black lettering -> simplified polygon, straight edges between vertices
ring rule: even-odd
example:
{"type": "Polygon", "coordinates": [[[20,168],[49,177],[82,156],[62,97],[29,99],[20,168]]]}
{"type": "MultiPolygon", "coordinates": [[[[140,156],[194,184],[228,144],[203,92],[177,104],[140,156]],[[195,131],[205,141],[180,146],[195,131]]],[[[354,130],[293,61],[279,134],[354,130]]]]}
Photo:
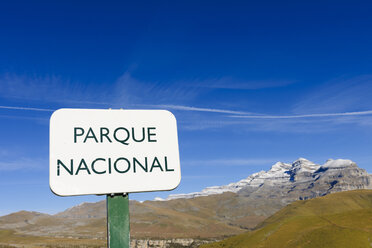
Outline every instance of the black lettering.
{"type": "Polygon", "coordinates": [[[82,136],[84,133],[84,129],[80,127],[75,127],[74,130],[74,143],[77,143],[77,136],[82,136]],[[81,132],[79,133],[76,131],[80,130],[81,132]]]}
{"type": "Polygon", "coordinates": [[[153,127],[148,127],[147,132],[148,130],[148,142],[157,142],[157,140],[155,139],[151,139],[151,136],[156,136],[156,133],[151,133],[151,130],[155,130],[157,128],[153,127]]]}
{"type": "Polygon", "coordinates": [[[133,168],[135,174],[136,172],[136,163],[146,172],[148,172],[148,166],[147,157],[145,157],[145,167],[135,158],[133,158],[133,168]]]}
{"type": "Polygon", "coordinates": [[[59,171],[60,165],[71,175],[73,175],[73,159],[71,159],[70,166],[70,168],[66,167],[65,164],[61,163],[63,162],[58,159],[57,162],[57,176],[61,175],[60,174],[60,169],[59,171]]]}
{"type": "Polygon", "coordinates": [[[170,169],[168,168],[167,157],[166,156],[164,157],[165,163],[165,170],[168,171],[174,171],[174,169],[170,169]]]}
{"type": "Polygon", "coordinates": [[[126,128],[120,127],[116,129],[115,128],[114,134],[114,138],[116,141],[121,143],[125,145],[127,145],[129,144],[125,142],[128,140],[130,135],[129,131],[126,128]],[[120,130],[124,130],[126,133],[126,138],[124,139],[118,139],[117,134],[117,132],[120,130]]]}
{"type": "Polygon", "coordinates": [[[110,143],[112,143],[111,139],[108,137],[109,131],[109,129],[104,127],[101,127],[100,130],[100,142],[103,143],[103,137],[107,137],[106,138],[110,143]]]}
{"type": "Polygon", "coordinates": [[[161,171],[163,171],[163,169],[160,164],[159,159],[158,161],[157,157],[155,157],[152,164],[150,171],[151,173],[154,167],[155,168],[160,168],[161,171]]]}
{"type": "Polygon", "coordinates": [[[91,174],[86,163],[84,159],[83,158],[80,162],[79,166],[75,174],[76,175],[78,175],[79,171],[82,170],[86,170],[88,174],[91,174]]]}
{"type": "Polygon", "coordinates": [[[133,127],[132,130],[132,137],[135,142],[140,142],[144,141],[145,137],[145,128],[142,128],[142,139],[138,140],[135,138],[135,132],[133,127]]]}
{"type": "Polygon", "coordinates": [[[111,174],[111,158],[108,158],[109,170],[109,174],[111,174]]]}
{"type": "Polygon", "coordinates": [[[106,170],[102,171],[97,171],[94,166],[96,165],[94,164],[98,161],[105,161],[105,159],[103,158],[97,158],[97,159],[93,161],[91,167],[93,172],[97,174],[105,174],[106,172],[106,170]]]}
{"type": "Polygon", "coordinates": [[[129,171],[130,167],[130,163],[127,159],[122,157],[123,158],[119,158],[115,161],[114,165],[114,169],[119,173],[125,173],[129,171]],[[118,160],[119,161],[121,160],[125,160],[127,163],[127,169],[123,171],[119,170],[117,167],[118,160]]]}
{"type": "Polygon", "coordinates": [[[84,140],[84,144],[88,138],[95,138],[93,139],[97,142],[95,143],[98,143],[98,141],[92,129],[93,128],[89,128],[88,132],[84,140]]]}

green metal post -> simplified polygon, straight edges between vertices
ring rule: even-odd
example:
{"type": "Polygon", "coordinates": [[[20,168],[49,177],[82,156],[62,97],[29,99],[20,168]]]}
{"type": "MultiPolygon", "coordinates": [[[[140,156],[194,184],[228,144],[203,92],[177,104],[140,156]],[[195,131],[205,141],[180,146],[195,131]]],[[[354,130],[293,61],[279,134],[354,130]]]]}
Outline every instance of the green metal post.
{"type": "Polygon", "coordinates": [[[108,248],[130,248],[130,233],[129,210],[129,199],[128,194],[122,194],[118,195],[107,195],[106,204],[107,202],[107,230],[108,248]]]}

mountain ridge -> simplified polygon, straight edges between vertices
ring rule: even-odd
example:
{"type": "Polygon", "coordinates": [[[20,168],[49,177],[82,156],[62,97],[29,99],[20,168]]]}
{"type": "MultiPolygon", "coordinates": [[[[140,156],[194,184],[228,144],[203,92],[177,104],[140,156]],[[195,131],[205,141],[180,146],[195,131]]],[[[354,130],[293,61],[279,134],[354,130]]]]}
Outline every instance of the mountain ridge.
{"type": "MultiPolygon", "coordinates": [[[[276,162],[268,171],[255,173],[240,181],[229,185],[237,192],[225,192],[189,198],[180,198],[163,201],[130,201],[131,235],[135,238],[219,238],[252,230],[265,219],[290,203],[295,201],[314,198],[336,192],[357,189],[371,189],[372,176],[357,166],[352,160],[328,160],[322,165],[318,165],[308,160],[301,158],[291,163],[276,162]]],[[[23,234],[53,237],[57,236],[83,238],[105,238],[106,228],[106,205],[104,200],[94,203],[82,203],[54,215],[23,217],[17,215],[0,217],[0,229],[11,229],[23,234]]]]}
{"type": "Polygon", "coordinates": [[[264,181],[270,180],[272,184],[284,183],[288,180],[292,182],[299,179],[304,181],[301,176],[316,173],[317,171],[321,172],[330,169],[344,168],[352,166],[356,166],[356,163],[347,159],[328,159],[322,166],[304,158],[299,158],[290,164],[278,161],[267,171],[262,171],[251,174],[250,176],[235,183],[231,183],[227,185],[208,187],[199,192],[195,192],[183,194],[171,194],[165,199],[163,199],[158,197],[153,200],[160,201],[165,201],[182,198],[186,199],[191,198],[216,194],[220,194],[226,192],[232,192],[237,193],[245,187],[259,187],[263,185],[264,181]]]}

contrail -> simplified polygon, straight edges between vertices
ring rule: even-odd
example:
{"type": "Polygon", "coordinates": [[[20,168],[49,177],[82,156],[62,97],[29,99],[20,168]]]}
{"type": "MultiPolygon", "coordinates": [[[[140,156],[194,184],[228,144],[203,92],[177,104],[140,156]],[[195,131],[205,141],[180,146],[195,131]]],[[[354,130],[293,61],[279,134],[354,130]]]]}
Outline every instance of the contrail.
{"type": "MultiPolygon", "coordinates": [[[[251,113],[247,112],[219,109],[205,108],[177,105],[151,105],[149,106],[156,107],[168,108],[172,109],[189,111],[212,112],[218,113],[235,114],[229,117],[235,118],[258,119],[290,119],[303,118],[324,117],[352,116],[372,115],[372,110],[351,112],[335,113],[308,114],[298,115],[248,115],[251,113]]],[[[38,108],[27,107],[5,106],[0,106],[0,109],[20,110],[35,111],[47,112],[51,112],[55,111],[54,109],[38,108]]]]}
{"type": "Polygon", "coordinates": [[[351,116],[368,115],[372,114],[372,110],[369,110],[365,111],[350,112],[338,113],[332,113],[314,114],[294,115],[282,115],[284,116],[277,115],[279,116],[273,115],[237,115],[231,116],[229,117],[237,118],[241,118],[260,119],[288,119],[303,118],[322,117],[328,117],[347,116],[351,116]]]}
{"type": "Polygon", "coordinates": [[[189,111],[206,112],[221,113],[229,114],[244,115],[248,115],[253,113],[249,112],[246,112],[230,110],[219,109],[207,108],[195,107],[191,106],[175,105],[144,105],[153,107],[171,109],[189,111]]]}
{"type": "Polygon", "coordinates": [[[22,107],[8,106],[0,106],[0,109],[5,109],[16,110],[20,110],[37,111],[48,112],[52,112],[55,110],[51,109],[37,108],[26,107],[22,107]]]}
{"type": "Polygon", "coordinates": [[[301,118],[324,117],[328,117],[347,116],[372,115],[372,110],[352,112],[334,113],[309,114],[295,115],[275,115],[255,114],[251,112],[238,111],[222,109],[205,108],[189,106],[177,105],[145,105],[147,106],[165,108],[179,110],[189,111],[210,112],[219,113],[234,114],[228,117],[238,118],[263,119],[290,119],[301,118]]]}

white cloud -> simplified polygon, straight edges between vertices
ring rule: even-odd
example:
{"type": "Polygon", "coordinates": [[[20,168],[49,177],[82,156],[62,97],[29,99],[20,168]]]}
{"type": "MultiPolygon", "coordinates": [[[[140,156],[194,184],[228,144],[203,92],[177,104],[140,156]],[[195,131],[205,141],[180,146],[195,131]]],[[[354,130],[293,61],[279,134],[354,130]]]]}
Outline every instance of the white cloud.
{"type": "MultiPolygon", "coordinates": [[[[301,100],[290,112],[296,114],[271,115],[246,111],[238,105],[229,108],[196,106],[189,104],[212,88],[232,88],[251,89],[269,87],[279,87],[294,83],[290,81],[274,81],[239,83],[230,78],[224,78],[212,80],[177,83],[145,82],[132,77],[130,73],[126,72],[110,87],[91,89],[76,83],[64,82],[57,77],[28,78],[20,76],[8,75],[0,77],[0,97],[13,97],[38,99],[45,102],[57,102],[79,107],[90,106],[94,104],[114,108],[131,108],[141,106],[152,108],[160,108],[178,111],[177,116],[181,128],[191,130],[214,129],[223,128],[227,126],[241,126],[251,130],[296,132],[298,130],[309,132],[327,130],[331,126],[351,123],[370,126],[371,122],[369,117],[372,113],[371,106],[371,94],[372,76],[364,76],[342,81],[341,85],[329,83],[301,100]],[[308,124],[314,124],[315,128],[307,130],[308,124]],[[360,112],[359,109],[367,109],[360,112]],[[324,112],[328,109],[333,111],[324,112]]],[[[42,108],[30,106],[17,106],[3,105],[0,109],[48,112],[54,111],[50,108],[42,108]]],[[[3,114],[2,118],[12,118],[3,114]]],[[[224,106],[223,102],[218,106],[224,106]]]]}
{"type": "Polygon", "coordinates": [[[230,159],[219,159],[201,160],[197,160],[183,161],[182,164],[184,166],[250,166],[267,165],[271,165],[278,161],[284,161],[276,158],[258,158],[254,159],[250,158],[232,158],[230,159]]]}
{"type": "Polygon", "coordinates": [[[325,133],[334,130],[352,125],[361,127],[365,126],[372,127],[372,114],[370,115],[362,115],[340,116],[327,117],[307,118],[238,118],[239,116],[232,118],[229,116],[204,116],[190,117],[186,119],[184,118],[178,121],[180,130],[181,129],[192,131],[197,130],[215,130],[228,127],[233,132],[251,132],[255,131],[266,132],[297,133],[325,133]]]}
{"type": "Polygon", "coordinates": [[[155,108],[171,109],[178,110],[187,111],[206,112],[216,113],[229,114],[244,115],[251,114],[253,113],[248,112],[231,110],[221,109],[208,108],[198,107],[189,106],[177,105],[141,105],[144,106],[155,108]]]}
{"type": "Polygon", "coordinates": [[[350,78],[342,77],[331,80],[322,85],[314,87],[306,93],[302,95],[298,102],[293,106],[292,112],[298,114],[307,113],[353,112],[359,109],[371,109],[372,105],[372,75],[364,75],[350,78]]]}
{"type": "Polygon", "coordinates": [[[0,161],[0,171],[13,171],[20,170],[39,169],[43,169],[47,168],[48,164],[48,161],[41,159],[24,158],[20,158],[16,160],[6,161],[0,161]]]}
{"type": "Polygon", "coordinates": [[[25,107],[9,106],[0,106],[0,109],[18,110],[34,111],[49,112],[55,111],[52,109],[41,108],[25,107]]]}
{"type": "Polygon", "coordinates": [[[105,85],[99,85],[95,84],[93,88],[90,85],[63,79],[57,76],[52,75],[40,76],[27,76],[12,74],[4,74],[0,76],[0,97],[19,100],[31,100],[37,102],[57,103],[77,105],[105,105],[109,102],[107,97],[109,90],[105,85]]]}
{"type": "Polygon", "coordinates": [[[305,118],[326,117],[330,117],[351,116],[372,115],[372,110],[369,110],[365,111],[348,112],[340,113],[328,113],[312,114],[292,115],[237,115],[231,116],[229,117],[238,118],[261,119],[290,119],[305,118]]]}
{"type": "Polygon", "coordinates": [[[180,84],[172,82],[146,81],[135,78],[128,72],[126,72],[120,77],[115,82],[111,96],[112,98],[112,103],[116,106],[126,108],[129,106],[134,106],[138,104],[157,104],[167,102],[185,102],[190,101],[200,94],[200,89],[183,84],[180,84]]]}
{"type": "Polygon", "coordinates": [[[292,80],[276,80],[278,79],[270,80],[242,80],[236,79],[232,77],[219,77],[221,78],[199,79],[192,80],[185,82],[180,81],[180,83],[191,86],[196,87],[215,89],[223,89],[246,90],[253,90],[269,88],[273,88],[284,87],[296,83],[296,81],[292,80]]]}
{"type": "Polygon", "coordinates": [[[0,182],[0,186],[11,186],[28,185],[45,185],[45,182],[40,180],[22,180],[14,181],[16,180],[12,180],[8,181],[2,181],[0,182]]]}

